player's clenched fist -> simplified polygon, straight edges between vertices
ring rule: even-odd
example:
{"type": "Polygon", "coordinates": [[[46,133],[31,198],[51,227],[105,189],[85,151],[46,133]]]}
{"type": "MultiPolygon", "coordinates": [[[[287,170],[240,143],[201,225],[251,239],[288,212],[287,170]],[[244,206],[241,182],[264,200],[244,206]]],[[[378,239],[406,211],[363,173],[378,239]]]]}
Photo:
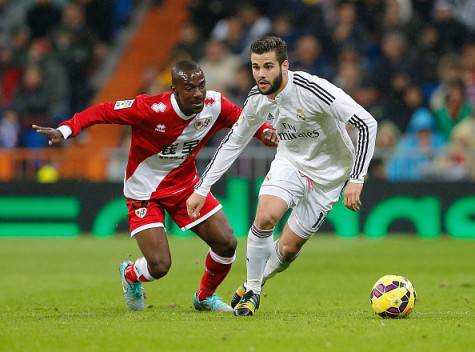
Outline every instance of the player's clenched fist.
{"type": "Polygon", "coordinates": [[[192,220],[196,219],[200,216],[200,212],[205,203],[206,197],[201,195],[197,193],[193,193],[187,200],[186,202],[188,215],[192,220]]]}
{"type": "Polygon", "coordinates": [[[64,138],[61,132],[55,128],[43,127],[35,125],[32,125],[32,128],[36,130],[36,132],[37,132],[45,136],[48,140],[49,145],[55,144],[64,141],[64,138]]]}

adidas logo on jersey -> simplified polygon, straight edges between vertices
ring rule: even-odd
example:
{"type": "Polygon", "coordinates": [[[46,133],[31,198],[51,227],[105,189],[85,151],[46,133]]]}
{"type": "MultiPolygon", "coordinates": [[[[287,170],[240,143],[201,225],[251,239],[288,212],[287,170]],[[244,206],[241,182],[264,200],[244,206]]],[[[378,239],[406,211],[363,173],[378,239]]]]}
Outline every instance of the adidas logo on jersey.
{"type": "Polygon", "coordinates": [[[266,120],[270,122],[274,120],[274,116],[270,113],[268,113],[266,120]]]}
{"type": "Polygon", "coordinates": [[[160,103],[155,103],[151,105],[151,109],[156,112],[164,112],[166,108],[165,103],[164,105],[161,101],[160,103]]]}

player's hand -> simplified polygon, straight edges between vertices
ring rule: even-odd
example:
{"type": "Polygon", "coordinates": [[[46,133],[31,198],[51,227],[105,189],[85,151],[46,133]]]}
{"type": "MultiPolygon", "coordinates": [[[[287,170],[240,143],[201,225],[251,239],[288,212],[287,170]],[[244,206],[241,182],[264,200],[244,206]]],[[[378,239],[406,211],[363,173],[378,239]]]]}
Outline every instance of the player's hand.
{"type": "Polygon", "coordinates": [[[58,130],[54,128],[44,127],[39,126],[35,125],[32,125],[32,128],[36,130],[36,132],[41,134],[45,136],[49,141],[49,145],[56,144],[61,142],[65,140],[62,133],[58,130]]]}
{"type": "Polygon", "coordinates": [[[206,198],[206,197],[194,192],[186,201],[188,216],[193,220],[197,219],[200,215],[200,212],[204,205],[206,198]]]}
{"type": "Polygon", "coordinates": [[[363,183],[353,183],[349,182],[345,188],[345,189],[343,193],[344,196],[343,203],[347,208],[353,211],[359,211],[361,206],[360,195],[363,187],[363,183]]]}
{"type": "Polygon", "coordinates": [[[279,142],[279,140],[276,132],[274,129],[266,128],[262,133],[263,141],[265,145],[270,146],[277,146],[279,142]]]}

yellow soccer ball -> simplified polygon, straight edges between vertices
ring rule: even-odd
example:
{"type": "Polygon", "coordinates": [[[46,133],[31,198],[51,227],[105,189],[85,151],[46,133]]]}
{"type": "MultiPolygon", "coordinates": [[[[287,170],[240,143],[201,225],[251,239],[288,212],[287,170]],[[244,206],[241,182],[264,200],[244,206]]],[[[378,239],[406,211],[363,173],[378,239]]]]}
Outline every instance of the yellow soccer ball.
{"type": "Polygon", "coordinates": [[[406,318],[413,311],[416,300],[416,292],[411,282],[405,277],[397,275],[385,275],[376,281],[371,291],[370,298],[373,311],[380,316],[384,318],[406,318]]]}

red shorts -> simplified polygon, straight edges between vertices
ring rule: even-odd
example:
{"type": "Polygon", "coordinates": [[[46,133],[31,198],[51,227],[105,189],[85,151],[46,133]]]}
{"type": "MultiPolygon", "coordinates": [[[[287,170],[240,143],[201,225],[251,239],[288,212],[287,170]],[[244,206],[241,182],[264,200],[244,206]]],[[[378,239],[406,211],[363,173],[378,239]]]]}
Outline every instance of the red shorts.
{"type": "Polygon", "coordinates": [[[204,205],[200,212],[200,217],[195,220],[191,220],[188,216],[186,204],[186,200],[194,191],[194,185],[190,185],[190,187],[183,191],[178,196],[177,194],[158,197],[148,200],[135,200],[127,198],[126,202],[128,209],[128,217],[131,236],[143,230],[156,227],[164,227],[164,211],[166,210],[176,224],[181,227],[182,231],[187,230],[202,222],[220,210],[222,206],[214,196],[210,192],[207,197],[204,205]]]}

